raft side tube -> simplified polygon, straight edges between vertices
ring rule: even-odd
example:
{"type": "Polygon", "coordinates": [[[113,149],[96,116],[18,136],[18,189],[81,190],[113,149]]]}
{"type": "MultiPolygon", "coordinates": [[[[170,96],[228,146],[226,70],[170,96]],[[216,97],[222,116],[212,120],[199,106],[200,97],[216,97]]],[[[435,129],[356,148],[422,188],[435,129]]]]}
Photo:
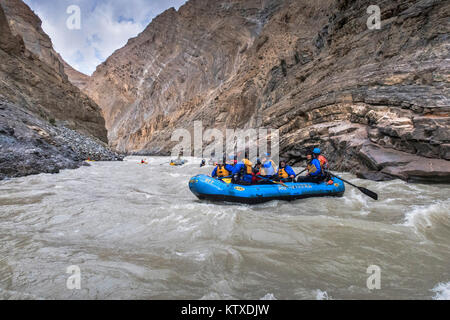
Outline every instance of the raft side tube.
{"type": "Polygon", "coordinates": [[[190,190],[201,200],[236,202],[250,204],[261,203],[276,200],[284,200],[289,201],[311,197],[336,196],[342,196],[346,190],[343,182],[337,178],[333,178],[333,184],[329,186],[326,182],[320,183],[299,183],[289,182],[284,184],[288,187],[276,184],[248,185],[228,184],[217,179],[204,175],[198,175],[190,179],[189,184],[190,190]]]}

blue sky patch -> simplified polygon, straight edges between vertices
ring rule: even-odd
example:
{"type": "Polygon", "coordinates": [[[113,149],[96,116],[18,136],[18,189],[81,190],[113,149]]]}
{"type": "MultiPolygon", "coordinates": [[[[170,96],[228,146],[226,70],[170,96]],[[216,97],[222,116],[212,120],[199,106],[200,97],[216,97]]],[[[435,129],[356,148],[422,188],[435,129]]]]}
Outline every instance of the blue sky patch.
{"type": "Polygon", "coordinates": [[[154,17],[171,7],[179,8],[187,0],[57,0],[23,0],[42,20],[42,28],[51,38],[55,49],[70,65],[79,71],[89,75],[93,73],[97,67],[115,51],[125,45],[129,39],[136,36],[145,29],[154,17]],[[79,7],[81,12],[80,18],[80,30],[71,30],[66,26],[70,15],[66,11],[71,4],[79,7]]]}

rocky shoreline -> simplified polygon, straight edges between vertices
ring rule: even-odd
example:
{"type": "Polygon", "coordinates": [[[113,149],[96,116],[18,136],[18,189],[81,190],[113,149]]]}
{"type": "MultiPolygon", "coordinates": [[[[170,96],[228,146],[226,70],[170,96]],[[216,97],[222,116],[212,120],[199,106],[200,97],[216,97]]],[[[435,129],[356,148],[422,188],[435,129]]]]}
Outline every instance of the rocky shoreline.
{"type": "Polygon", "coordinates": [[[96,138],[79,133],[64,126],[64,122],[43,119],[36,116],[27,110],[0,97],[0,180],[42,173],[56,173],[64,169],[75,169],[88,164],[84,161],[88,159],[99,161],[122,161],[124,156],[114,152],[103,142],[96,138]]]}

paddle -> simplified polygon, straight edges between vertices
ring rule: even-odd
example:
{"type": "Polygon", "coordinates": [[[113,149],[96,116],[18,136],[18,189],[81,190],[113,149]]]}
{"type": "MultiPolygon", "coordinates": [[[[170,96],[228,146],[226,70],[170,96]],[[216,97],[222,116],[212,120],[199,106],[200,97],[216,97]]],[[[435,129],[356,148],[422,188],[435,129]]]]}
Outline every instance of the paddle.
{"type": "Polygon", "coordinates": [[[282,182],[275,181],[268,179],[270,178],[265,178],[261,176],[257,176],[257,177],[262,179],[265,180],[266,180],[275,184],[279,184],[285,187],[289,187],[287,185],[282,182]]]}
{"type": "Polygon", "coordinates": [[[307,168],[305,168],[305,169],[298,173],[295,177],[296,178],[301,174],[306,171],[307,171],[307,168]]]}
{"type": "Polygon", "coordinates": [[[378,200],[378,195],[374,192],[363,187],[360,187],[353,184],[345,180],[340,177],[333,174],[329,172],[326,173],[328,173],[332,176],[337,178],[350,185],[360,190],[361,192],[375,200],[378,200]]]}

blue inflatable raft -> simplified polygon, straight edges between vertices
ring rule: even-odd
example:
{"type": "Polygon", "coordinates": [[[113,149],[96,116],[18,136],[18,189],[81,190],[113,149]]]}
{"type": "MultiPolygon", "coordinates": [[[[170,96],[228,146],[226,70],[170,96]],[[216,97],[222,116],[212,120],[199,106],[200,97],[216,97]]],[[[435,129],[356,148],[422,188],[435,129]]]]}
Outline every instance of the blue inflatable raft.
{"type": "Polygon", "coordinates": [[[299,199],[311,197],[334,196],[342,196],[346,190],[343,182],[337,178],[333,178],[334,183],[330,185],[325,182],[317,184],[315,183],[298,183],[286,182],[285,186],[278,184],[269,184],[241,185],[229,183],[204,175],[198,175],[190,179],[189,184],[190,189],[199,199],[204,200],[234,202],[252,204],[261,203],[274,200],[285,200],[289,201],[299,199]]]}

